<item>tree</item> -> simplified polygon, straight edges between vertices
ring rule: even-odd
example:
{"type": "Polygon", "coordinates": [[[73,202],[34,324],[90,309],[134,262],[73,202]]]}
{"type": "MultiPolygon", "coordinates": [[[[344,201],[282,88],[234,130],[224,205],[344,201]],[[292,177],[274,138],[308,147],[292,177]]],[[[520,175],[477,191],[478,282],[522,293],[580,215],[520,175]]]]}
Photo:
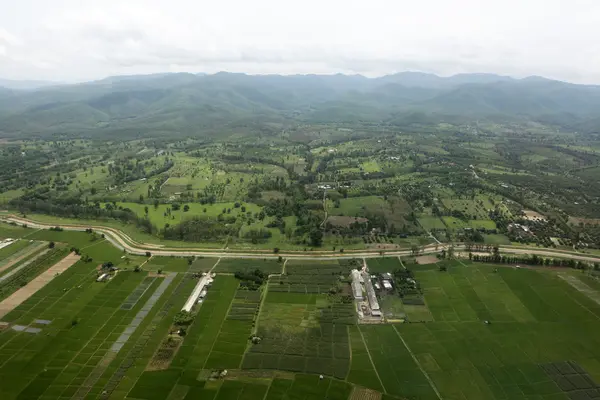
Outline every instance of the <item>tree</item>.
{"type": "Polygon", "coordinates": [[[154,202],[154,206],[155,210],[158,209],[159,204],[159,200],[157,199],[155,199],[154,202]]]}
{"type": "Polygon", "coordinates": [[[149,211],[149,210],[148,206],[145,206],[144,209],[145,214],[148,215],[149,211]]]}
{"type": "Polygon", "coordinates": [[[50,243],[49,241],[48,248],[53,249],[55,246],[55,242],[51,241],[50,243]]]}
{"type": "Polygon", "coordinates": [[[453,259],[454,257],[454,246],[452,245],[448,248],[447,255],[449,259],[453,259]]]}
{"type": "Polygon", "coordinates": [[[314,228],[309,233],[310,242],[313,247],[320,247],[322,243],[323,234],[320,229],[314,228]]]}
{"type": "Polygon", "coordinates": [[[146,255],[147,258],[150,258],[151,256],[151,252],[150,251],[146,251],[145,255],[146,255]]]}
{"type": "Polygon", "coordinates": [[[279,253],[280,249],[276,247],[273,249],[273,251],[275,254],[279,253]]]}
{"type": "Polygon", "coordinates": [[[190,208],[189,205],[185,204],[187,205],[184,205],[183,211],[186,212],[188,212],[190,208]]]}

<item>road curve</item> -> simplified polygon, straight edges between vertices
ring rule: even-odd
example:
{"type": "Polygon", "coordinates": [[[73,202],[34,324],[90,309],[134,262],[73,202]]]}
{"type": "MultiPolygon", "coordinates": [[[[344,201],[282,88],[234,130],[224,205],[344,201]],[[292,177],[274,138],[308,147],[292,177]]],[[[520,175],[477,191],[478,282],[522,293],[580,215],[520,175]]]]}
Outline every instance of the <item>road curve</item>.
{"type": "MultiPolygon", "coordinates": [[[[196,256],[234,258],[276,258],[280,256],[286,258],[298,258],[316,260],[361,258],[392,257],[412,255],[412,250],[348,250],[344,253],[339,253],[320,251],[286,251],[275,254],[271,251],[261,250],[239,251],[232,252],[219,249],[169,248],[165,246],[137,242],[123,232],[117,229],[103,226],[66,224],[47,224],[16,216],[10,215],[0,219],[5,222],[12,222],[20,225],[25,224],[29,227],[43,229],[59,226],[65,230],[76,231],[84,231],[90,228],[105,235],[106,240],[118,248],[131,254],[144,255],[149,252],[157,256],[196,256]]],[[[501,253],[519,254],[571,259],[593,263],[600,262],[600,257],[570,253],[558,250],[527,248],[523,248],[515,246],[501,246],[501,253]]],[[[422,250],[422,254],[430,254],[439,252],[442,248],[447,248],[448,244],[427,245],[422,250]]],[[[457,251],[464,250],[464,245],[459,244],[454,247],[457,251]]]]}

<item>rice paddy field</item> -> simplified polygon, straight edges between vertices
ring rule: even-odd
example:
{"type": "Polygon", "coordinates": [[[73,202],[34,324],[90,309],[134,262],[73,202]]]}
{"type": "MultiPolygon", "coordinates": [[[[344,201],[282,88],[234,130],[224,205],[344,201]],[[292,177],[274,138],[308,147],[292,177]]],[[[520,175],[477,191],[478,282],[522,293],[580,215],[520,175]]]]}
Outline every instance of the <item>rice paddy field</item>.
{"type": "MultiPolygon", "coordinates": [[[[518,268],[446,260],[446,272],[433,265],[407,264],[423,290],[424,305],[406,305],[407,323],[365,325],[357,322],[353,304],[344,300],[348,271],[363,262],[290,260],[285,264],[270,260],[248,260],[126,256],[101,239],[85,233],[2,229],[0,236],[15,237],[16,231],[27,237],[1,250],[0,265],[41,244],[56,241],[53,257],[65,257],[60,252],[75,245],[92,258],[92,262],[77,261],[0,319],[0,399],[108,399],[185,400],[200,399],[235,400],[324,399],[336,400],[357,399],[486,399],[527,400],[592,399],[600,397],[600,304],[593,300],[600,294],[600,284],[595,278],[573,271],[518,268]],[[204,300],[192,309],[194,318],[171,352],[160,351],[172,336],[174,319],[197,283],[196,273],[210,271],[218,273],[204,300]],[[256,292],[242,288],[233,273],[258,269],[272,275],[256,292]],[[121,270],[108,282],[96,282],[98,265],[110,261],[121,270]],[[142,272],[132,270],[142,264],[142,272]],[[341,292],[329,290],[339,285],[341,292]]],[[[397,257],[366,260],[373,273],[403,268],[397,257]]],[[[48,268],[55,260],[40,257],[40,266],[29,270],[30,278],[48,268]]]]}

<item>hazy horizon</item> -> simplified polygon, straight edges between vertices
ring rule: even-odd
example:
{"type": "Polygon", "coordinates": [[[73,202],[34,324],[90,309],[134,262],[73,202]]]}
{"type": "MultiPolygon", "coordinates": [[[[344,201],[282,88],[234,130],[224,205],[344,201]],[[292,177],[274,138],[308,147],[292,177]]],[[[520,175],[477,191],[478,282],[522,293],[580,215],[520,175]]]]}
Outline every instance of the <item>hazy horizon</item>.
{"type": "Polygon", "coordinates": [[[291,2],[257,0],[249,3],[236,0],[202,3],[185,0],[133,0],[125,2],[115,0],[93,3],[70,0],[22,0],[5,7],[0,16],[0,76],[5,79],[74,82],[97,80],[107,76],[187,71],[213,73],[224,70],[254,74],[324,74],[339,73],[378,76],[408,70],[414,70],[443,75],[480,72],[521,77],[535,75],[577,83],[600,83],[600,22],[600,3],[588,0],[512,0],[481,2],[477,0],[398,2],[383,0],[346,0],[291,2]]]}

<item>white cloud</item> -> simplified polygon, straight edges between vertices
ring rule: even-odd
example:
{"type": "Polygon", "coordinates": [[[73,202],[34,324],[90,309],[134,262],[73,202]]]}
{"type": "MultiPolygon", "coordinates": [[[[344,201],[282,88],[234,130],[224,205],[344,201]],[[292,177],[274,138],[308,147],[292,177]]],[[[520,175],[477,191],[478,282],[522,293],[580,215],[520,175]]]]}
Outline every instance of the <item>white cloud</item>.
{"type": "Polygon", "coordinates": [[[221,70],[256,73],[319,73],[352,72],[377,75],[405,70],[423,70],[445,75],[462,72],[493,72],[522,76],[535,74],[575,81],[600,83],[600,2],[587,0],[422,0],[415,2],[392,0],[306,0],[299,2],[270,0],[202,2],[190,0],[106,0],[102,2],[20,0],[0,15],[0,76],[9,78],[52,79],[67,81],[100,78],[107,75],[170,71],[213,72],[221,70]]]}

